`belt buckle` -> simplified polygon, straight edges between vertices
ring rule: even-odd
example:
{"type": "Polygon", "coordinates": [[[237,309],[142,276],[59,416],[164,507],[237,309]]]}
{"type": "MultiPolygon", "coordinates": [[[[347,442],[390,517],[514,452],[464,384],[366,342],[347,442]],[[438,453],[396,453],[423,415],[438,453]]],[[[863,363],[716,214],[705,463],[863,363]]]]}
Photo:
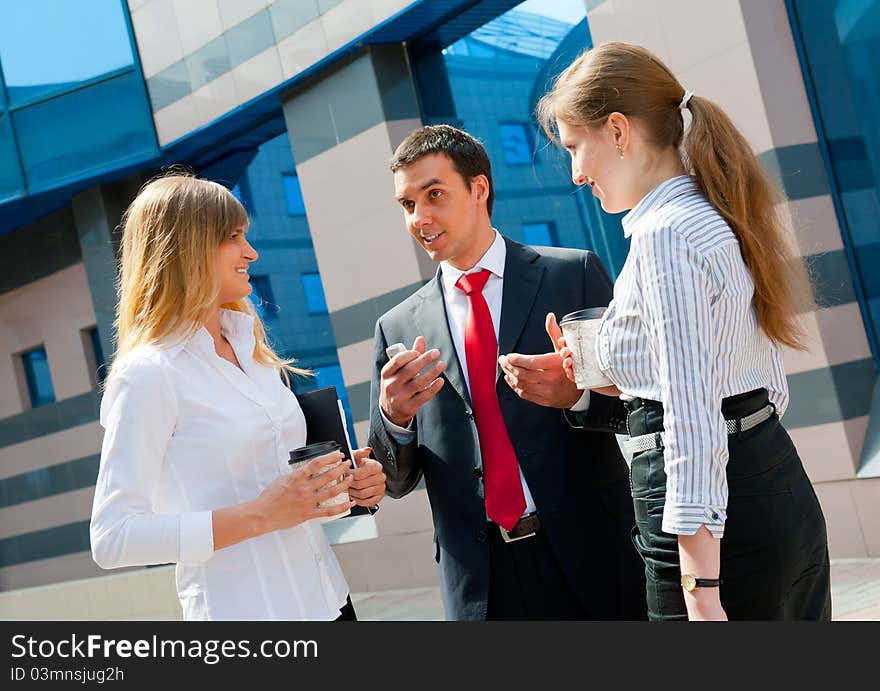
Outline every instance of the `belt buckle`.
{"type": "Polygon", "coordinates": [[[502,526],[498,523],[498,527],[500,531],[502,538],[505,543],[509,543],[525,539],[532,537],[536,535],[536,530],[517,537],[511,537],[509,532],[502,526]]]}

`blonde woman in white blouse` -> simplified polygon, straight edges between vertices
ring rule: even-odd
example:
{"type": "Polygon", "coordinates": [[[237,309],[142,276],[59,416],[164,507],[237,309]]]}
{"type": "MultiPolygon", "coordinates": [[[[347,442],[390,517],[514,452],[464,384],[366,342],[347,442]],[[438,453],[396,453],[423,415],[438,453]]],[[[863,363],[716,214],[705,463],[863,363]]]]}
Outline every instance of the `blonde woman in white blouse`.
{"type": "Polygon", "coordinates": [[[305,419],[294,395],[281,378],[304,373],[271,351],[261,322],[249,302],[248,266],[258,255],[246,240],[247,213],[233,195],[221,185],[186,175],[169,175],[147,183],[124,216],[117,316],[118,345],[101,406],[100,420],[105,430],[91,522],[91,546],[94,560],[102,569],[175,562],[177,590],[185,619],[293,619],[326,620],[355,618],[345,578],[317,519],[344,512],[356,503],[371,507],[384,495],[384,477],[379,462],[367,458],[369,448],[356,451],[357,470],[339,453],[324,455],[291,472],[288,465],[288,452],[305,444],[305,419]],[[317,505],[348,489],[352,502],[322,509],[317,505]],[[325,486],[335,476],[343,479],[334,487],[325,486]],[[330,472],[316,478],[315,473],[326,467],[330,472]]]}
{"type": "MultiPolygon", "coordinates": [[[[780,346],[804,349],[796,314],[812,301],[803,265],[788,248],[775,205],[781,200],[745,139],[717,105],[684,89],[663,62],[639,46],[611,42],[584,53],[564,71],[539,105],[539,117],[546,131],[570,152],[575,184],[588,184],[607,212],[627,211],[622,225],[632,244],[597,337],[598,363],[626,403],[636,524],[632,538],[646,565],[648,610],[650,619],[830,619],[829,570],[825,521],[792,442],[779,421],[789,402],[780,346]]],[[[562,352],[571,375],[570,350],[562,352]]]]}

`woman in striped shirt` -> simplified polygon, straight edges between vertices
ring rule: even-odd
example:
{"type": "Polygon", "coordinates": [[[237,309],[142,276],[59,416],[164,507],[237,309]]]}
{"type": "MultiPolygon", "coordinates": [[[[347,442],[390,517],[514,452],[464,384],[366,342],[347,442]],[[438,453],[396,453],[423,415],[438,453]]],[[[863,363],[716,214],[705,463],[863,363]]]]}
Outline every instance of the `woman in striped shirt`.
{"type": "MultiPolygon", "coordinates": [[[[629,211],[622,224],[632,246],[599,331],[596,358],[627,406],[632,489],[637,522],[632,538],[646,565],[648,609],[651,619],[830,619],[830,581],[825,523],[820,507],[789,436],[779,422],[789,400],[780,347],[805,348],[796,314],[812,302],[805,268],[788,245],[777,207],[781,200],[743,136],[718,106],[685,90],[662,61],[638,46],[611,42],[584,53],[563,72],[537,108],[544,129],[571,153],[575,184],[588,184],[607,212],[629,211]]],[[[571,376],[570,351],[561,351],[571,376]]]]}

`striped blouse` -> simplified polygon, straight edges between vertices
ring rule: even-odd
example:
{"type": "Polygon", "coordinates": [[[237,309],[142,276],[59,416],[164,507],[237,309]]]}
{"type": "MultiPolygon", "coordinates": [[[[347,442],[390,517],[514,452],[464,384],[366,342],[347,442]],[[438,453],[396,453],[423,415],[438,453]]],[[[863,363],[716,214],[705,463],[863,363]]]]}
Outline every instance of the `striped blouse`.
{"type": "Polygon", "coordinates": [[[725,468],[728,460],[727,435],[721,408],[722,398],[765,387],[781,416],[787,406],[788,393],[780,349],[759,329],[753,300],[754,284],[740,252],[739,242],[724,219],[699,191],[696,183],[690,176],[678,176],[665,181],[646,195],[623,219],[624,234],[632,239],[629,255],[614,287],[614,296],[603,320],[596,343],[600,367],[625,395],[659,401],[664,405],[666,492],[662,530],[672,534],[694,534],[704,523],[715,537],[723,537],[728,493],[725,468]]]}

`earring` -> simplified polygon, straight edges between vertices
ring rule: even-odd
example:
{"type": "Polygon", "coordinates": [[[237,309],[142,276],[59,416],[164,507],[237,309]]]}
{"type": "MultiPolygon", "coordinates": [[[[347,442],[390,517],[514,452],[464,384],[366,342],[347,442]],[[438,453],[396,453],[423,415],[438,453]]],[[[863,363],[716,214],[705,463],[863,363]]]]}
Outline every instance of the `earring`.
{"type": "Polygon", "coordinates": [[[618,152],[620,159],[624,159],[624,155],[621,149],[621,147],[619,143],[615,145],[618,152]]]}

